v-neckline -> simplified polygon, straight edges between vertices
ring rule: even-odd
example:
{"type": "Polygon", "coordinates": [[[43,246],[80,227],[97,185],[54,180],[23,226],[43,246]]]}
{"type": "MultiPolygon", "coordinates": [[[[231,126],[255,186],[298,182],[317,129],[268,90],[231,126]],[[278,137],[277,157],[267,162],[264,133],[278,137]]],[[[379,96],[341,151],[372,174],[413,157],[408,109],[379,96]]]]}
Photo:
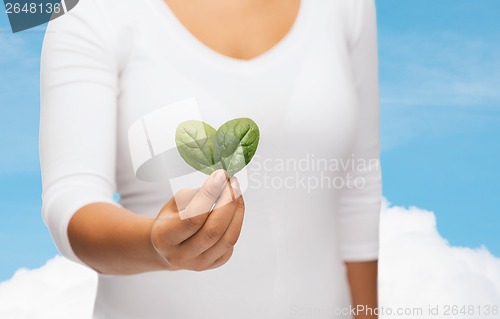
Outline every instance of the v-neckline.
{"type": "Polygon", "coordinates": [[[301,0],[297,14],[291,27],[282,39],[276,43],[269,49],[258,55],[250,59],[245,59],[235,58],[224,54],[210,47],[201,41],[187,29],[183,23],[179,20],[175,14],[164,0],[155,0],[160,8],[158,11],[162,20],[169,25],[172,36],[178,43],[192,54],[210,64],[214,64],[232,71],[251,72],[255,72],[264,67],[271,64],[277,59],[281,59],[292,51],[294,47],[298,45],[300,36],[303,32],[305,22],[308,10],[307,5],[310,0],[301,0]]]}

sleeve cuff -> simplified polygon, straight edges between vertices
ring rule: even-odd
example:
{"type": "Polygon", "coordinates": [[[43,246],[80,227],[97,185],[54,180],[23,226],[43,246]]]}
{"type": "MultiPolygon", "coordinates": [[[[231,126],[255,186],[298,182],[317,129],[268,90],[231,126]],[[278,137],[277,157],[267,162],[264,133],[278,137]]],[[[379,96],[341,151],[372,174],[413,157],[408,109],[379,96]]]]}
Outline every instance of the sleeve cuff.
{"type": "Polygon", "coordinates": [[[62,187],[58,187],[58,189],[52,189],[43,196],[42,213],[45,224],[49,229],[53,239],[60,253],[65,257],[72,261],[91,268],[88,264],[84,263],[74,252],[71,246],[68,235],[68,225],[73,215],[80,209],[86,205],[99,202],[113,204],[117,206],[121,206],[112,199],[112,195],[108,196],[108,191],[95,185],[92,189],[82,185],[81,187],[74,186],[62,187]]]}
{"type": "Polygon", "coordinates": [[[373,242],[369,243],[352,245],[340,245],[340,255],[342,260],[346,262],[357,262],[370,261],[377,260],[379,256],[379,242],[373,242]]]}

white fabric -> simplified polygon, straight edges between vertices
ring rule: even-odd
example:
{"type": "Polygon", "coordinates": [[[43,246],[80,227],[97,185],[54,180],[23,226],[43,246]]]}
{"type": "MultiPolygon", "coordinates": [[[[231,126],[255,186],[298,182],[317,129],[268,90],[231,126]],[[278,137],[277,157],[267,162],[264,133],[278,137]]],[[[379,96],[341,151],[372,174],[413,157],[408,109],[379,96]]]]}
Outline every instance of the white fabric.
{"type": "Polygon", "coordinates": [[[82,0],[71,12],[49,23],[43,46],[41,73],[41,109],[40,150],[43,179],[43,217],[61,253],[73,261],[83,263],[72,251],[67,234],[67,224],[75,211],[92,202],[113,202],[113,194],[118,191],[121,205],[141,215],[154,217],[176,189],[170,181],[144,182],[135,177],[126,133],[134,121],[164,106],[190,98],[196,98],[202,119],[216,128],[228,120],[238,117],[250,117],[260,126],[261,138],[257,154],[244,173],[246,210],[244,227],[232,259],[223,267],[207,272],[155,272],[131,276],[100,276],[94,312],[94,318],[308,318],[331,318],[350,302],[343,261],[374,260],[378,255],[378,228],[381,191],[381,175],[377,165],[359,167],[379,158],[378,88],[375,7],[373,0],[303,0],[298,17],[290,33],[271,50],[249,61],[228,58],[206,47],[184,28],[162,0],[82,0]],[[338,187],[349,181],[351,186],[338,187]]]}

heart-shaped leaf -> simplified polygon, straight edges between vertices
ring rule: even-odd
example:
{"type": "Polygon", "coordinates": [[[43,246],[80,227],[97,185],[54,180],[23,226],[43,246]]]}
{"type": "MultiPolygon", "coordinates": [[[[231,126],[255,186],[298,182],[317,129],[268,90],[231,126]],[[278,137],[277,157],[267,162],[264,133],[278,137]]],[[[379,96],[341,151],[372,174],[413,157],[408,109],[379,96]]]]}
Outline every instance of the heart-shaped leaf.
{"type": "Polygon", "coordinates": [[[197,170],[206,174],[210,174],[219,168],[214,165],[213,154],[213,139],[216,133],[215,129],[209,125],[201,121],[190,120],[179,124],[176,131],[176,146],[182,158],[191,166],[197,170]]]}
{"type": "Polygon", "coordinates": [[[218,129],[215,136],[214,145],[214,152],[213,154],[215,162],[221,162],[222,166],[228,173],[230,177],[245,167],[252,159],[256,151],[260,137],[260,133],[258,127],[254,121],[248,118],[239,118],[227,122],[218,129]]]}
{"type": "Polygon", "coordinates": [[[237,118],[223,124],[217,131],[209,125],[200,121],[187,121],[183,122],[177,127],[176,134],[176,142],[177,148],[182,158],[192,167],[206,174],[210,174],[214,171],[221,168],[225,169],[230,177],[242,169],[250,162],[256,151],[259,142],[260,134],[257,124],[249,118],[237,118]]]}

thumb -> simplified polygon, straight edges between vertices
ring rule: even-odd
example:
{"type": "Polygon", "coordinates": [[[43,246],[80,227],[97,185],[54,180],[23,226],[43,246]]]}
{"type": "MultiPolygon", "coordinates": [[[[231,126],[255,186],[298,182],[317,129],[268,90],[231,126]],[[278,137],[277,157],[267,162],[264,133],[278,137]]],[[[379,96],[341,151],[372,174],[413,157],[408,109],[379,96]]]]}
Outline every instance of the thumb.
{"type": "Polygon", "coordinates": [[[181,219],[191,218],[211,211],[212,208],[221,194],[225,187],[227,183],[228,179],[227,173],[223,169],[219,169],[211,174],[184,210],[179,213],[181,219]]]}

